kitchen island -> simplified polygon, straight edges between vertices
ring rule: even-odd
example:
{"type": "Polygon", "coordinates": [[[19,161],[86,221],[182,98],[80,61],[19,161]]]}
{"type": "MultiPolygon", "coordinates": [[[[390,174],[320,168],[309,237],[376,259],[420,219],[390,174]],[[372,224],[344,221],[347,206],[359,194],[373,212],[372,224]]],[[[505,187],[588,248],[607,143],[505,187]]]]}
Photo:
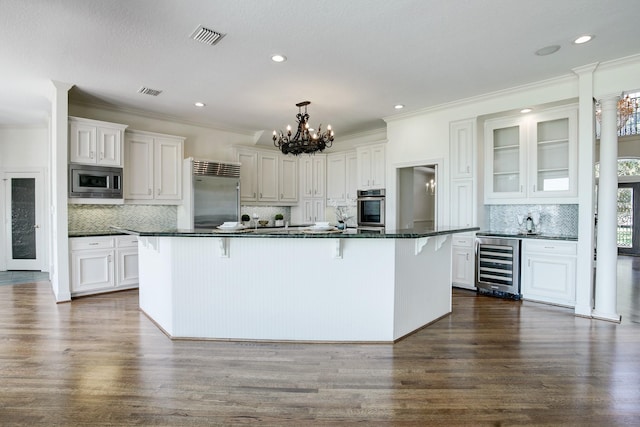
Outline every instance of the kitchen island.
{"type": "Polygon", "coordinates": [[[170,230],[160,231],[119,229],[139,236],[140,309],[171,338],[250,340],[359,342],[393,342],[451,312],[451,235],[479,229],[474,227],[427,230],[406,229],[380,234],[358,234],[354,231],[317,233],[301,229],[244,230],[238,233],[222,232],[218,230],[170,230]]]}

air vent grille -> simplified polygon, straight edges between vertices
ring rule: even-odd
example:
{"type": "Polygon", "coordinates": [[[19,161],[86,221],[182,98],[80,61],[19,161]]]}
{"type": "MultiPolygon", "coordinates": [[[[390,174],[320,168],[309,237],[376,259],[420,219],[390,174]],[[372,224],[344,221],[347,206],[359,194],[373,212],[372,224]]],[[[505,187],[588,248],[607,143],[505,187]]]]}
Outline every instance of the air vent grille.
{"type": "Polygon", "coordinates": [[[221,163],[217,162],[200,160],[194,160],[193,165],[193,175],[219,176],[223,177],[240,178],[240,165],[238,164],[221,163]]]}
{"type": "Polygon", "coordinates": [[[226,35],[202,26],[200,26],[189,36],[193,39],[202,43],[210,45],[214,45],[218,43],[218,42],[226,35]]]}
{"type": "Polygon", "coordinates": [[[152,88],[145,87],[141,87],[138,91],[138,93],[144,94],[146,95],[157,96],[162,93],[162,90],[150,89],[152,88]]]}

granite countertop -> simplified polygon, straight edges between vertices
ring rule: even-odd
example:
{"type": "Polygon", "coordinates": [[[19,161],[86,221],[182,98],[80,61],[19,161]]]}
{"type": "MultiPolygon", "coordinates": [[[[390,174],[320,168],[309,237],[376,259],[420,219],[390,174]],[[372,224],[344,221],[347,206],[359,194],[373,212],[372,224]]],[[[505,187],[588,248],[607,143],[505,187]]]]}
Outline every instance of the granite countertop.
{"type": "Polygon", "coordinates": [[[101,230],[85,231],[81,231],[73,230],[68,231],[68,238],[81,237],[87,237],[110,236],[123,235],[128,234],[121,231],[111,228],[112,229],[101,230]]]}
{"type": "Polygon", "coordinates": [[[560,241],[577,241],[579,237],[570,235],[551,234],[539,233],[533,234],[529,234],[513,232],[513,233],[502,231],[494,232],[496,231],[478,231],[475,236],[497,237],[527,239],[559,240],[560,241]]]}
{"type": "Polygon", "coordinates": [[[148,237],[216,237],[261,238],[372,238],[376,239],[395,238],[412,239],[480,230],[478,227],[439,227],[435,229],[413,228],[388,231],[381,233],[365,233],[359,234],[356,229],[350,228],[344,231],[322,232],[310,232],[303,227],[297,228],[292,227],[286,228],[268,228],[246,229],[239,232],[204,229],[176,229],[154,230],[123,228],[113,227],[116,231],[124,233],[148,237]]]}

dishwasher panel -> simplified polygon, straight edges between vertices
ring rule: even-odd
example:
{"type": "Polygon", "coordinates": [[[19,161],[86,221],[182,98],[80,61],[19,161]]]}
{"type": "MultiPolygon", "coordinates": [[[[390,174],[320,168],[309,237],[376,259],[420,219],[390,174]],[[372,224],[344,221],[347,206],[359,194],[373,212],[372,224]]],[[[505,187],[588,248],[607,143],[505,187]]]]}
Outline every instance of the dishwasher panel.
{"type": "Polygon", "coordinates": [[[476,242],[475,251],[476,255],[475,272],[475,284],[479,291],[488,291],[497,295],[504,294],[516,298],[520,298],[520,240],[516,239],[483,237],[477,237],[476,242]]]}

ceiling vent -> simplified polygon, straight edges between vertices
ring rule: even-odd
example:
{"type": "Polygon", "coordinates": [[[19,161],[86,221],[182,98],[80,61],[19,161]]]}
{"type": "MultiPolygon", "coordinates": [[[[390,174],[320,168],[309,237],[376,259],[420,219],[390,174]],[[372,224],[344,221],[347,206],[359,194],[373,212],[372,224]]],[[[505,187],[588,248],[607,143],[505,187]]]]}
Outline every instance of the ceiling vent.
{"type": "Polygon", "coordinates": [[[162,93],[162,90],[150,89],[152,88],[145,87],[141,87],[138,91],[138,93],[144,94],[146,95],[157,96],[162,93]]]}
{"type": "Polygon", "coordinates": [[[190,38],[191,38],[202,43],[210,45],[214,45],[218,43],[225,35],[225,34],[220,33],[201,25],[191,34],[190,38]]]}

